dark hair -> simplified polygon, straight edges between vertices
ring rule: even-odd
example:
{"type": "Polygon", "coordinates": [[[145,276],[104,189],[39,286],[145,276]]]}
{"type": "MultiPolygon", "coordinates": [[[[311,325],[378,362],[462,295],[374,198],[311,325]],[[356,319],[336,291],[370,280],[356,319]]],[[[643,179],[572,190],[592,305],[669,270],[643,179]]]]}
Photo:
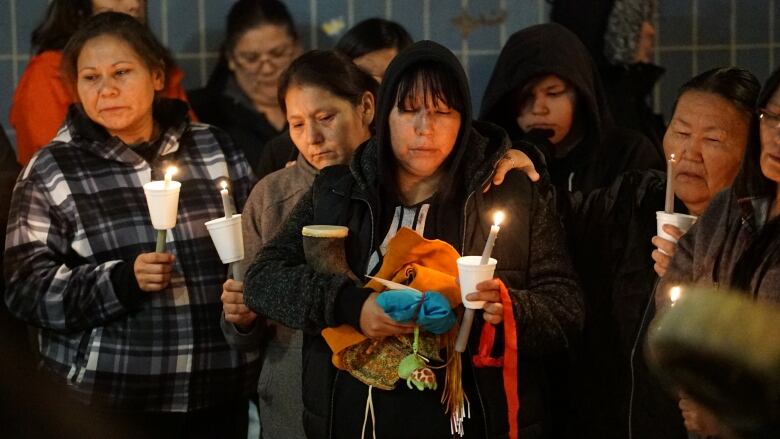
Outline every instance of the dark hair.
{"type": "Polygon", "coordinates": [[[298,37],[293,22],[291,15],[286,7],[281,1],[275,0],[238,0],[231,8],[227,16],[225,41],[223,49],[225,54],[230,53],[234,48],[240,38],[248,31],[256,27],[263,25],[276,25],[284,27],[292,39],[297,41],[298,37]]]}
{"type": "Polygon", "coordinates": [[[105,12],[87,19],[81,27],[72,37],[64,48],[61,69],[65,84],[73,87],[77,79],[77,63],[79,55],[87,42],[95,38],[105,35],[110,35],[129,44],[150,70],[158,70],[164,73],[171,67],[169,63],[170,57],[167,51],[158,41],[148,27],[129,15],[115,12],[105,12]]]}
{"type": "Polygon", "coordinates": [[[714,94],[728,101],[737,108],[751,116],[755,111],[757,100],[761,89],[761,85],[757,78],[748,70],[737,67],[721,67],[706,71],[694,77],[685,83],[678,89],[678,93],[672,109],[673,114],[680,99],[686,92],[696,91],[714,94]]]}
{"type": "Polygon", "coordinates": [[[33,30],[31,40],[33,52],[39,53],[49,50],[62,50],[72,35],[78,30],[82,23],[92,15],[92,5],[91,0],[52,0],[47,7],[43,21],[33,30]]]}
{"type": "Polygon", "coordinates": [[[286,114],[286,107],[285,98],[290,86],[296,85],[301,86],[308,85],[324,89],[336,96],[346,100],[355,105],[359,104],[365,92],[369,92],[376,96],[378,84],[374,78],[359,68],[342,54],[331,50],[312,50],[298,57],[281,76],[278,88],[278,98],[280,107],[286,114]]]}
{"type": "Polygon", "coordinates": [[[462,114],[465,114],[467,97],[463,96],[460,85],[456,77],[449,72],[443,63],[432,61],[424,61],[414,64],[403,72],[398,78],[395,96],[396,107],[400,109],[405,107],[406,101],[416,99],[419,92],[425,105],[434,104],[439,100],[462,114]]]}
{"type": "Polygon", "coordinates": [[[398,23],[380,18],[371,18],[362,21],[355,25],[342,36],[337,43],[334,49],[342,53],[352,60],[372,52],[380,50],[393,48],[398,50],[399,52],[412,44],[413,40],[410,34],[398,23]]]}

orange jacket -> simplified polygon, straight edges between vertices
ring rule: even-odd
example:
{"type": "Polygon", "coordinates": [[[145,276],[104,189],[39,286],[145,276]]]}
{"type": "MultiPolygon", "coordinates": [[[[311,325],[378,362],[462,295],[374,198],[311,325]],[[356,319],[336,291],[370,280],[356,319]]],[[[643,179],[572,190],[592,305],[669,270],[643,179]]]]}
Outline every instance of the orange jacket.
{"type": "MultiPolygon", "coordinates": [[[[68,107],[74,100],[62,80],[60,69],[62,51],[45,51],[31,58],[18,84],[13,96],[9,119],[16,132],[17,157],[21,165],[26,165],[34,153],[52,140],[65,119],[68,107]]],[[[183,74],[179,69],[172,69],[168,74],[166,88],[162,91],[163,96],[187,101],[184,90],[181,85],[183,74]]],[[[195,120],[194,114],[190,110],[190,117],[195,120]]]]}

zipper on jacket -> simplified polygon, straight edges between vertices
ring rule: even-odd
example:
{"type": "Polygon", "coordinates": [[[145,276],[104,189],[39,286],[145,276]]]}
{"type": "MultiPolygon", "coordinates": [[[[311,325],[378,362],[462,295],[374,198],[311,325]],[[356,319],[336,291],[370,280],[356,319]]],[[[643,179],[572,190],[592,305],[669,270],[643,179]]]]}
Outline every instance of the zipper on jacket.
{"type": "Polygon", "coordinates": [[[367,273],[368,273],[368,265],[370,262],[372,249],[373,249],[374,238],[375,220],[372,207],[370,203],[366,198],[355,196],[354,199],[364,202],[367,206],[369,211],[371,227],[370,228],[371,232],[370,236],[368,256],[365,266],[362,268],[363,274],[359,275],[361,277],[367,273]]]}
{"type": "Polygon", "coordinates": [[[337,367],[333,381],[332,385],[332,389],[330,403],[330,418],[329,422],[328,435],[329,439],[333,439],[333,423],[335,408],[335,401],[336,385],[340,371],[337,367]]]}

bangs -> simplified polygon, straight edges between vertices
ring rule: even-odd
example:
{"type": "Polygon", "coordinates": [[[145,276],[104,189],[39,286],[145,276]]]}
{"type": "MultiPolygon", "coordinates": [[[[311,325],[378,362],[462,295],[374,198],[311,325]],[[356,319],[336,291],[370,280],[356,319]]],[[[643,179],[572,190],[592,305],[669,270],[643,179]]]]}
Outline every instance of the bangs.
{"type": "Polygon", "coordinates": [[[396,96],[396,108],[401,109],[408,109],[411,104],[420,101],[425,106],[435,107],[441,103],[464,114],[466,101],[455,75],[448,73],[441,63],[428,61],[416,64],[405,71],[399,81],[396,96]]]}

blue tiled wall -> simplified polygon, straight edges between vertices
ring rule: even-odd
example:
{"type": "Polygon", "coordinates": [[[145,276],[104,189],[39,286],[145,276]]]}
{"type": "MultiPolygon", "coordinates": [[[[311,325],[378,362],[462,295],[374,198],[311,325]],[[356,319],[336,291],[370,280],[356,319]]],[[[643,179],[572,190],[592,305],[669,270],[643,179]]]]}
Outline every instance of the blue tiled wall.
{"type": "MultiPolygon", "coordinates": [[[[320,26],[327,20],[342,18],[347,26],[368,17],[382,16],[401,22],[417,39],[428,38],[436,40],[453,49],[463,62],[470,77],[475,108],[479,106],[482,93],[502,44],[511,33],[526,26],[547,20],[549,7],[544,0],[290,0],[286,2],[298,25],[301,38],[307,47],[331,47],[340,35],[327,36],[320,26]],[[502,11],[508,12],[502,25],[478,28],[464,39],[452,21],[465,10],[472,16],[490,17],[502,11]]],[[[655,94],[656,110],[668,112],[677,87],[693,75],[716,65],[737,64],[749,68],[763,81],[780,63],[780,0],[659,0],[656,61],[668,70],[655,94]]],[[[149,0],[149,24],[174,53],[186,74],[185,86],[192,88],[204,84],[215,61],[222,36],[224,18],[233,0],[149,0]]],[[[8,112],[14,87],[29,58],[31,32],[45,10],[47,0],[0,0],[0,121],[13,139],[13,132],[8,125],[8,112]]]]}

